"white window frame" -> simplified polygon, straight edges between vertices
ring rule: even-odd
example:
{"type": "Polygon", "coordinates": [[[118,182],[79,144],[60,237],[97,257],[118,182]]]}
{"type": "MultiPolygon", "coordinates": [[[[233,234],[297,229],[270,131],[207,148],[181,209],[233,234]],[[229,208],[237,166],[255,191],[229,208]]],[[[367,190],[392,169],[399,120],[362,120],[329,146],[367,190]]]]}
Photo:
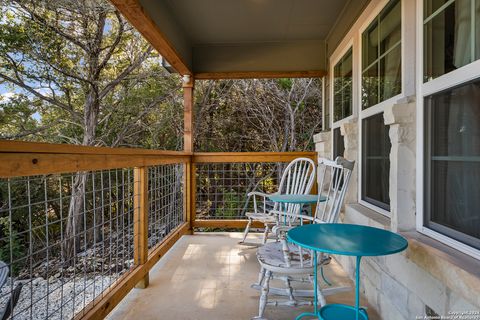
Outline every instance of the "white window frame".
{"type": "Polygon", "coordinates": [[[358,133],[359,138],[358,159],[359,165],[358,178],[358,202],[362,205],[368,208],[388,217],[391,217],[390,211],[385,210],[362,199],[363,187],[362,189],[363,175],[363,165],[362,161],[363,157],[362,153],[363,145],[363,120],[371,116],[384,112],[387,106],[391,106],[404,97],[405,87],[405,52],[403,49],[405,40],[405,25],[404,21],[405,13],[405,1],[401,0],[401,55],[401,89],[402,87],[401,93],[368,108],[363,110],[361,105],[362,83],[362,34],[368,27],[378,16],[383,9],[389,2],[389,0],[385,0],[380,2],[377,6],[371,13],[366,20],[361,26],[357,35],[358,47],[359,48],[357,56],[358,73],[356,80],[357,94],[359,114],[358,125],[359,130],[358,133]]]}
{"type": "Polygon", "coordinates": [[[416,122],[417,136],[416,191],[417,206],[416,225],[417,231],[452,247],[477,259],[480,259],[480,250],[479,250],[424,226],[425,215],[424,208],[424,186],[425,168],[424,163],[425,159],[424,146],[425,131],[424,120],[424,97],[462,84],[480,78],[480,59],[475,61],[460,68],[424,83],[423,80],[423,68],[424,62],[423,51],[424,29],[423,8],[424,0],[417,0],[417,46],[416,53],[418,61],[416,71],[417,77],[416,81],[417,103],[417,124],[416,122]]]}

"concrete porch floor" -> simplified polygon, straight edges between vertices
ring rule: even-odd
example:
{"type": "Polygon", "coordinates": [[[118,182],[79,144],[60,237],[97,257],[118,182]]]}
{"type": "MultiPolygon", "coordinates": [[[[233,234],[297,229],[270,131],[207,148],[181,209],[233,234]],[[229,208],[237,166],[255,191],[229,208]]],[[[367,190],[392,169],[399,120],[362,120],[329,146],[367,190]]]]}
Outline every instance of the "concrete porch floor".
{"type": "MultiPolygon", "coordinates": [[[[249,288],[257,279],[259,267],[255,254],[255,248],[237,244],[241,237],[241,233],[197,233],[190,236],[183,236],[150,272],[150,286],[146,289],[133,289],[126,297],[110,314],[106,319],[115,320],[135,319],[139,320],[160,319],[196,320],[207,319],[249,319],[257,314],[258,309],[259,291],[249,288]]],[[[352,285],[351,291],[327,297],[327,303],[337,303],[354,304],[353,284],[339,265],[333,259],[331,264],[325,268],[327,277],[336,285],[352,285]]],[[[300,312],[313,310],[312,306],[298,307],[279,307],[267,306],[265,317],[271,320],[294,319],[300,312]]],[[[380,319],[372,308],[368,308],[370,320],[380,319]]],[[[284,286],[273,281],[272,286],[284,286]]],[[[261,238],[253,234],[250,239],[254,237],[261,238]]]]}

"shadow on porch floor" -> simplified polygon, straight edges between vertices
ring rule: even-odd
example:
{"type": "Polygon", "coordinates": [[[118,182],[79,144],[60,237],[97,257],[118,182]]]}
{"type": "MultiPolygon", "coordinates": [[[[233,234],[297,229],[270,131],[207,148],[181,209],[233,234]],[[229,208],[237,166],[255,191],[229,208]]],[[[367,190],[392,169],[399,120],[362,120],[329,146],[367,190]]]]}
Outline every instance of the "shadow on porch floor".
{"type": "MultiPolygon", "coordinates": [[[[150,286],[146,289],[133,289],[126,297],[112,312],[106,319],[113,320],[121,320],[134,319],[138,320],[161,319],[195,320],[210,319],[249,319],[257,314],[258,306],[259,292],[250,288],[250,284],[254,283],[257,279],[259,268],[255,255],[256,249],[238,244],[241,237],[241,233],[197,233],[190,236],[183,236],[156,266],[150,271],[150,286]]],[[[265,317],[271,320],[295,319],[295,316],[304,311],[310,311],[313,307],[279,307],[267,306],[265,317]]],[[[325,269],[327,276],[335,285],[353,285],[338,263],[333,262],[325,269]]],[[[327,302],[354,304],[354,293],[353,288],[351,291],[327,297],[327,302]]],[[[378,320],[379,318],[372,308],[369,308],[369,315],[371,320],[378,320]]],[[[271,285],[282,286],[274,282],[271,285]]]]}

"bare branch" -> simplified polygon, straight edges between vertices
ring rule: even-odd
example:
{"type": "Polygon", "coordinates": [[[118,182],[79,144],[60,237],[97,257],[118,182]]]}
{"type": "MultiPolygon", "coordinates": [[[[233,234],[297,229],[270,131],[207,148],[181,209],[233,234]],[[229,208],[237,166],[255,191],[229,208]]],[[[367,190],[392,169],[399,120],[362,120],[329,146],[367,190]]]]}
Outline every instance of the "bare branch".
{"type": "Polygon", "coordinates": [[[18,79],[18,80],[11,77],[2,73],[0,73],[0,77],[18,86],[37,97],[44,101],[45,101],[66,111],[70,113],[73,117],[78,119],[81,116],[75,112],[70,106],[61,102],[57,100],[44,95],[40,93],[32,87],[23,82],[22,80],[18,79]]]}
{"type": "Polygon", "coordinates": [[[143,63],[148,56],[149,56],[153,49],[151,46],[148,46],[146,50],[132,63],[123,71],[117,76],[117,78],[112,81],[101,90],[98,96],[98,99],[102,99],[110,92],[123,80],[143,63]]]}
{"type": "MultiPolygon", "coordinates": [[[[123,35],[125,30],[125,26],[122,18],[118,10],[115,10],[115,16],[116,16],[119,27],[116,37],[113,43],[108,48],[108,50],[98,68],[100,74],[101,71],[106,65],[110,59],[115,50],[119,44],[123,35]]],[[[107,48],[103,48],[102,50],[106,49],[107,48]]]]}

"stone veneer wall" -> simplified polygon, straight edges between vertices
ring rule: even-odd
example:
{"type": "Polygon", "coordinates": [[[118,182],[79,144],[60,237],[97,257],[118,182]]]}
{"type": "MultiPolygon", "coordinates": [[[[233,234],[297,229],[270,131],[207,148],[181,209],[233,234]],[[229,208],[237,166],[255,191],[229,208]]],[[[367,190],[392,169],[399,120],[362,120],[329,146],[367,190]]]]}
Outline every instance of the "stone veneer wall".
{"type": "MultiPolygon", "coordinates": [[[[385,320],[409,320],[425,315],[426,305],[439,315],[447,315],[453,311],[480,311],[480,262],[415,231],[416,193],[415,187],[416,149],[416,102],[407,100],[403,103],[393,105],[384,112],[385,124],[390,126],[390,137],[392,145],[390,156],[390,183],[391,217],[386,217],[358,204],[358,153],[359,138],[358,122],[354,120],[341,126],[341,132],[345,140],[345,157],[357,163],[346,200],[346,204],[342,218],[343,222],[374,226],[402,233],[409,241],[409,248],[403,253],[390,256],[363,258],[361,266],[361,290],[371,304],[385,320]]],[[[329,157],[331,153],[331,132],[323,132],[313,137],[320,157],[329,157]]],[[[355,271],[354,259],[343,256],[335,257],[353,280],[355,271]]],[[[457,319],[470,319],[466,317],[457,319]]]]}

